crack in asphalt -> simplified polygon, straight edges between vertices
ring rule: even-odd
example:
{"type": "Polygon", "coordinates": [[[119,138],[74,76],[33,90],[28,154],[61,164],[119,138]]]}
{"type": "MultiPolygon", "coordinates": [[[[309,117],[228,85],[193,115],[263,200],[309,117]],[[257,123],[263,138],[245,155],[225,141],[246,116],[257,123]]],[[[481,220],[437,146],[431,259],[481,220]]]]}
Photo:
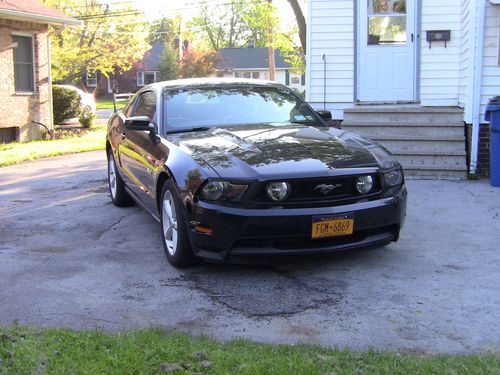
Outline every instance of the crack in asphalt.
{"type": "Polygon", "coordinates": [[[107,232],[109,231],[122,222],[122,220],[139,212],[140,211],[136,208],[133,212],[122,216],[116,221],[109,225],[105,228],[96,232],[94,235],[94,241],[96,241],[100,240],[103,235],[107,232]]]}

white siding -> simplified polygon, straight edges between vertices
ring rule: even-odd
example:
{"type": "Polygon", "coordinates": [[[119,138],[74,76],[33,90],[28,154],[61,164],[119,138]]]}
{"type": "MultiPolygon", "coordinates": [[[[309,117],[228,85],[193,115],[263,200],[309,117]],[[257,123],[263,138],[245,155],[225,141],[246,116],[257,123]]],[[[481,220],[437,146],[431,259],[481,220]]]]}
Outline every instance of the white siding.
{"type": "Polygon", "coordinates": [[[421,76],[420,83],[420,98],[422,105],[430,106],[435,105],[458,105],[459,101],[460,71],[460,62],[463,50],[461,45],[462,29],[461,25],[462,13],[461,0],[422,0],[421,25],[421,55],[420,72],[421,76]],[[445,49],[444,42],[433,42],[431,49],[426,41],[426,30],[451,30],[451,38],[445,49]]]}
{"type": "Polygon", "coordinates": [[[334,118],[341,118],[343,108],[353,105],[354,93],[354,4],[354,0],[310,0],[308,6],[308,45],[307,49],[306,100],[317,108],[323,108],[324,92],[324,70],[323,53],[326,58],[326,108],[332,110],[334,118]]]}
{"type": "Polygon", "coordinates": [[[499,43],[499,32],[500,28],[499,24],[500,14],[500,5],[493,5],[487,1],[484,37],[483,67],[481,101],[481,122],[484,122],[484,118],[485,108],[488,101],[492,96],[500,95],[500,66],[498,65],[499,43]]]}

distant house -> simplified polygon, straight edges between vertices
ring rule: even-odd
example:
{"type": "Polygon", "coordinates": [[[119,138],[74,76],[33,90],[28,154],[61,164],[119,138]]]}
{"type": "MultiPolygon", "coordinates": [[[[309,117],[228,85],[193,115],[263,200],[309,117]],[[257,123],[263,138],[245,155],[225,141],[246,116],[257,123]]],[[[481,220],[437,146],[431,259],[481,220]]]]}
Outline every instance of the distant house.
{"type": "Polygon", "coordinates": [[[40,126],[36,122],[45,124],[48,128],[53,128],[52,119],[51,66],[48,29],[49,25],[67,26],[81,24],[78,20],[72,18],[35,0],[17,0],[13,1],[0,1],[0,70],[2,77],[0,81],[0,142],[22,141],[40,138],[40,126]]]}
{"type": "MultiPolygon", "coordinates": [[[[249,47],[247,48],[223,48],[219,50],[220,60],[216,66],[216,72],[213,76],[222,77],[249,78],[265,80],[269,80],[268,48],[257,48],[249,47]]],[[[289,87],[303,91],[305,87],[305,76],[291,72],[291,66],[285,62],[279,50],[275,50],[275,75],[276,81],[289,87]]]]}
{"type": "Polygon", "coordinates": [[[306,100],[317,108],[332,110],[334,118],[344,120],[342,126],[359,132],[379,141],[396,154],[409,174],[425,177],[466,177],[466,171],[487,173],[489,163],[487,142],[488,126],[484,118],[486,104],[491,97],[500,94],[499,0],[448,0],[444,1],[394,0],[309,0],[308,5],[306,88],[306,100]]]}
{"type": "Polygon", "coordinates": [[[165,46],[161,43],[151,45],[151,49],[146,52],[143,59],[135,64],[133,69],[123,73],[108,77],[103,75],[98,72],[93,75],[86,74],[84,78],[83,83],[87,91],[95,92],[95,95],[101,97],[107,97],[112,95],[114,86],[120,93],[131,92],[135,92],[142,87],[151,83],[160,81],[159,68],[160,62],[165,46]]]}

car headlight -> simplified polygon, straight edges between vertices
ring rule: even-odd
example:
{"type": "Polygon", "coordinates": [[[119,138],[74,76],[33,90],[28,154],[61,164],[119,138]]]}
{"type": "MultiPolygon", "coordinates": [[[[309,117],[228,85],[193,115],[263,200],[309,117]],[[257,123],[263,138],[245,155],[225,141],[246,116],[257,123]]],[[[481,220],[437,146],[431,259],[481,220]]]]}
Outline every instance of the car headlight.
{"type": "Polygon", "coordinates": [[[374,184],[373,183],[374,181],[372,176],[371,175],[367,175],[365,176],[361,176],[357,178],[356,183],[356,188],[358,192],[362,194],[366,194],[370,192],[372,189],[374,184]]]}
{"type": "Polygon", "coordinates": [[[399,168],[388,172],[384,174],[385,182],[387,186],[395,186],[400,185],[403,181],[403,173],[401,168],[399,168]]]}
{"type": "Polygon", "coordinates": [[[291,189],[289,184],[286,182],[272,182],[267,184],[266,191],[268,197],[274,201],[282,201],[286,199],[291,189]]]}
{"type": "Polygon", "coordinates": [[[240,201],[243,195],[248,187],[248,185],[244,184],[237,184],[231,183],[227,181],[221,180],[210,180],[203,186],[198,196],[203,200],[212,201],[240,201]]]}

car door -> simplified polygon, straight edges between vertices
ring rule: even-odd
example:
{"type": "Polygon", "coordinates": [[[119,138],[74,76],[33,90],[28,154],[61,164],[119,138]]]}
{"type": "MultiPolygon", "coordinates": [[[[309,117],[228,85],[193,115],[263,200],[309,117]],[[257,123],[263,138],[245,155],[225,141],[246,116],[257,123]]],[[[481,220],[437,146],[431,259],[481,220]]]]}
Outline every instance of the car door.
{"type": "MultiPolygon", "coordinates": [[[[158,159],[153,155],[157,154],[154,150],[157,144],[156,137],[148,131],[132,130],[124,126],[124,130],[122,134],[122,148],[120,154],[120,158],[122,166],[130,181],[129,187],[145,206],[155,212],[156,210],[155,185],[155,172],[158,166],[158,159]]],[[[145,91],[139,94],[132,112],[132,116],[144,116],[148,117],[158,130],[157,121],[157,95],[155,91],[145,91]]]]}

